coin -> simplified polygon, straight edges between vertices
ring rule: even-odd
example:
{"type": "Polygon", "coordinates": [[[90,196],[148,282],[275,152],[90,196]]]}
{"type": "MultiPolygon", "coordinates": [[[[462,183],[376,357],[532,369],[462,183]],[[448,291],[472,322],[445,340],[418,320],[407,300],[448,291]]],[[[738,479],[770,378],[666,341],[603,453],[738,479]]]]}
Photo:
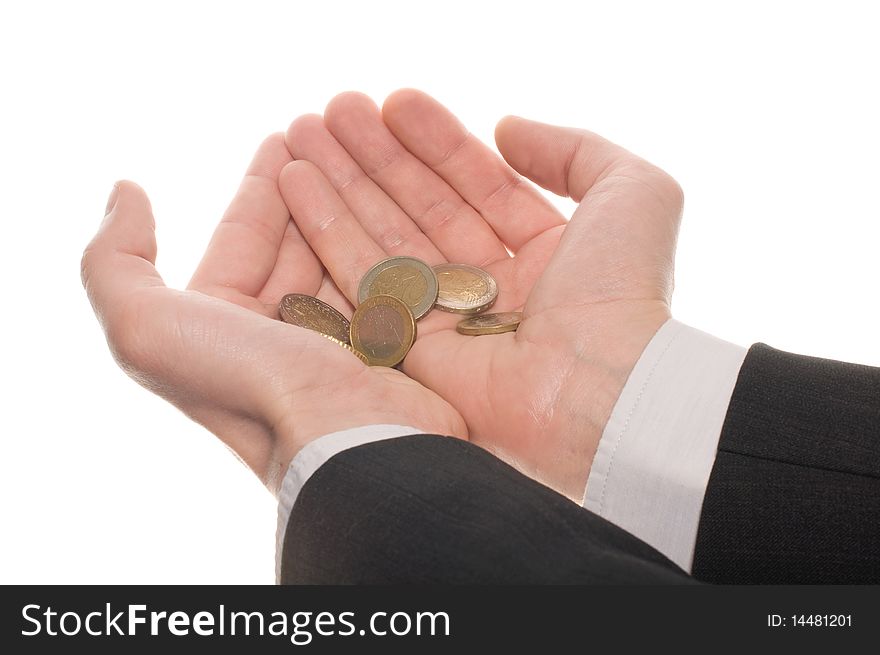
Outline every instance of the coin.
{"type": "Polygon", "coordinates": [[[376,295],[368,298],[361,303],[355,311],[350,324],[350,340],[353,347],[365,355],[370,366],[382,366],[393,367],[402,361],[410,349],[416,337],[416,326],[415,319],[406,303],[393,296],[387,295],[376,295]]]}
{"type": "Polygon", "coordinates": [[[522,319],[522,312],[503,312],[478,315],[463,320],[459,322],[456,329],[459,333],[467,335],[477,335],[500,334],[506,332],[515,331],[518,327],[522,319]]]}
{"type": "Polygon", "coordinates": [[[438,296],[438,284],[436,276],[431,268],[421,260],[411,257],[398,256],[385,259],[376,264],[364,275],[359,286],[358,295],[358,303],[363,303],[370,297],[381,295],[394,296],[406,304],[417,321],[433,308],[438,296]]]}
{"type": "Polygon", "coordinates": [[[368,358],[364,354],[357,350],[347,343],[345,343],[329,335],[321,333],[323,334],[321,335],[330,340],[340,346],[344,348],[353,354],[365,364],[369,365],[368,358]]]}
{"type": "Polygon", "coordinates": [[[302,294],[292,293],[284,296],[279,304],[279,312],[281,317],[285,322],[322,333],[344,343],[349,343],[349,321],[333,307],[314,297],[302,294]]]}
{"type": "Polygon", "coordinates": [[[479,268],[463,264],[441,264],[433,267],[433,271],[437,277],[439,289],[436,307],[441,310],[454,313],[467,314],[477,314],[490,308],[497,298],[497,284],[494,278],[487,272],[479,268]]]}

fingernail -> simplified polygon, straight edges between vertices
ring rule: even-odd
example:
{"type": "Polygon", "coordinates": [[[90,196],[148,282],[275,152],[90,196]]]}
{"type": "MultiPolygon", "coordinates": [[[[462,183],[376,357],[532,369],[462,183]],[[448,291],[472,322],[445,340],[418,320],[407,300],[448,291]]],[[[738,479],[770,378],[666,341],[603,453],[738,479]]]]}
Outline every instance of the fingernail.
{"type": "Polygon", "coordinates": [[[113,188],[109,196],[105,210],[105,217],[114,209],[117,202],[119,189],[118,184],[114,184],[113,188]]]}

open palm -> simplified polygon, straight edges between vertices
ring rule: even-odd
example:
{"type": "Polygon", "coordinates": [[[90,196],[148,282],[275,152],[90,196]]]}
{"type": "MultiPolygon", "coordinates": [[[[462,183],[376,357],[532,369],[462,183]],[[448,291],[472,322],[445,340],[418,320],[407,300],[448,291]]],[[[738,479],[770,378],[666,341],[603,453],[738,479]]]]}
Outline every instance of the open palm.
{"type": "Polygon", "coordinates": [[[117,184],[104,222],[82,257],[82,278],[116,359],[135,380],[169,400],[222,439],[275,491],[291,458],[308,442],[327,433],[368,424],[400,424],[436,433],[466,436],[466,428],[459,414],[442,398],[396,370],[367,368],[353,355],[314,332],[277,321],[279,299],[288,292],[306,293],[344,307],[346,302],[293,223],[278,188],[278,175],[291,160],[280,133],[263,142],[186,291],[168,289],[154,266],[157,248],[150,205],[143,190],[129,181],[117,184]]]}
{"type": "Polygon", "coordinates": [[[496,142],[507,163],[467,132],[448,110],[420,91],[402,90],[389,97],[381,112],[367,97],[352,92],[336,97],[323,114],[299,117],[287,131],[286,144],[295,160],[282,171],[279,184],[295,223],[349,302],[355,301],[360,278],[375,262],[389,255],[412,255],[433,265],[448,261],[480,266],[495,275],[501,291],[493,311],[523,310],[525,317],[517,333],[468,338],[454,331],[460,317],[435,311],[418,323],[419,337],[404,364],[404,371],[448,400],[466,419],[472,439],[536,478],[576,499],[582,495],[592,456],[613,405],[644,346],[669,315],[675,242],[682,201],[679,186],[664,172],[594,134],[509,117],[497,125],[496,142]],[[519,173],[554,192],[581,202],[570,223],[519,173]]]}

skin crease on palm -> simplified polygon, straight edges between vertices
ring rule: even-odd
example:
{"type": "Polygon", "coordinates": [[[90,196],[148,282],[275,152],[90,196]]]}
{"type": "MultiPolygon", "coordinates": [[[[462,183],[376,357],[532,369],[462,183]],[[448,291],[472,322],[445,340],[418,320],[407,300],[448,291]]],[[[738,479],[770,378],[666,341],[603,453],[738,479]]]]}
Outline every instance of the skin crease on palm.
{"type": "Polygon", "coordinates": [[[674,252],[683,199],[677,183],[659,169],[589,132],[507,117],[497,125],[496,142],[503,159],[471,135],[447,109],[420,91],[402,90],[390,95],[381,110],[362,94],[346,93],[332,99],[323,116],[303,115],[285,133],[265,140],[218,228],[186,292],[167,290],[153,267],[156,246],[148,200],[135,184],[120,182],[116,204],[83,256],[83,280],[116,357],[125,370],[214,432],[275,491],[290,458],[308,441],[332,431],[370,423],[403,423],[431,432],[467,438],[579,503],[602,430],[629,373],[648,341],[670,315],[674,252]],[[497,278],[500,294],[492,311],[522,310],[525,318],[516,333],[469,338],[454,331],[460,317],[435,310],[418,323],[418,339],[400,371],[364,367],[355,357],[322,337],[276,321],[279,298],[290,291],[318,296],[350,317],[360,277],[379,259],[393,255],[414,255],[432,265],[448,261],[482,266],[497,278]],[[580,203],[569,222],[526,179],[580,203]]]}

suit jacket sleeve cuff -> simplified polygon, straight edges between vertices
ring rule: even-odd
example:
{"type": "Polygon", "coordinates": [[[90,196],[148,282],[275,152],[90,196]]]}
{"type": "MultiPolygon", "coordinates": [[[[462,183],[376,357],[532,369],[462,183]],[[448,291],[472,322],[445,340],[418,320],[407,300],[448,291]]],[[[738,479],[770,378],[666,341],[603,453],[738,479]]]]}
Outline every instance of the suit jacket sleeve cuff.
{"type": "Polygon", "coordinates": [[[733,390],[747,350],[670,319],[658,331],[649,343],[630,375],[602,435],[589,475],[583,505],[651,545],[690,573],[703,500],[715,458],[721,431],[733,390]]]}
{"type": "Polygon", "coordinates": [[[325,463],[335,455],[345,450],[369,443],[398,437],[423,433],[423,431],[409,426],[386,424],[378,424],[352,428],[328,434],[314,440],[305,446],[292,460],[285,475],[279,496],[278,515],[276,534],[276,582],[280,580],[280,567],[282,547],[290,513],[302,488],[311,476],[325,463]]]}

